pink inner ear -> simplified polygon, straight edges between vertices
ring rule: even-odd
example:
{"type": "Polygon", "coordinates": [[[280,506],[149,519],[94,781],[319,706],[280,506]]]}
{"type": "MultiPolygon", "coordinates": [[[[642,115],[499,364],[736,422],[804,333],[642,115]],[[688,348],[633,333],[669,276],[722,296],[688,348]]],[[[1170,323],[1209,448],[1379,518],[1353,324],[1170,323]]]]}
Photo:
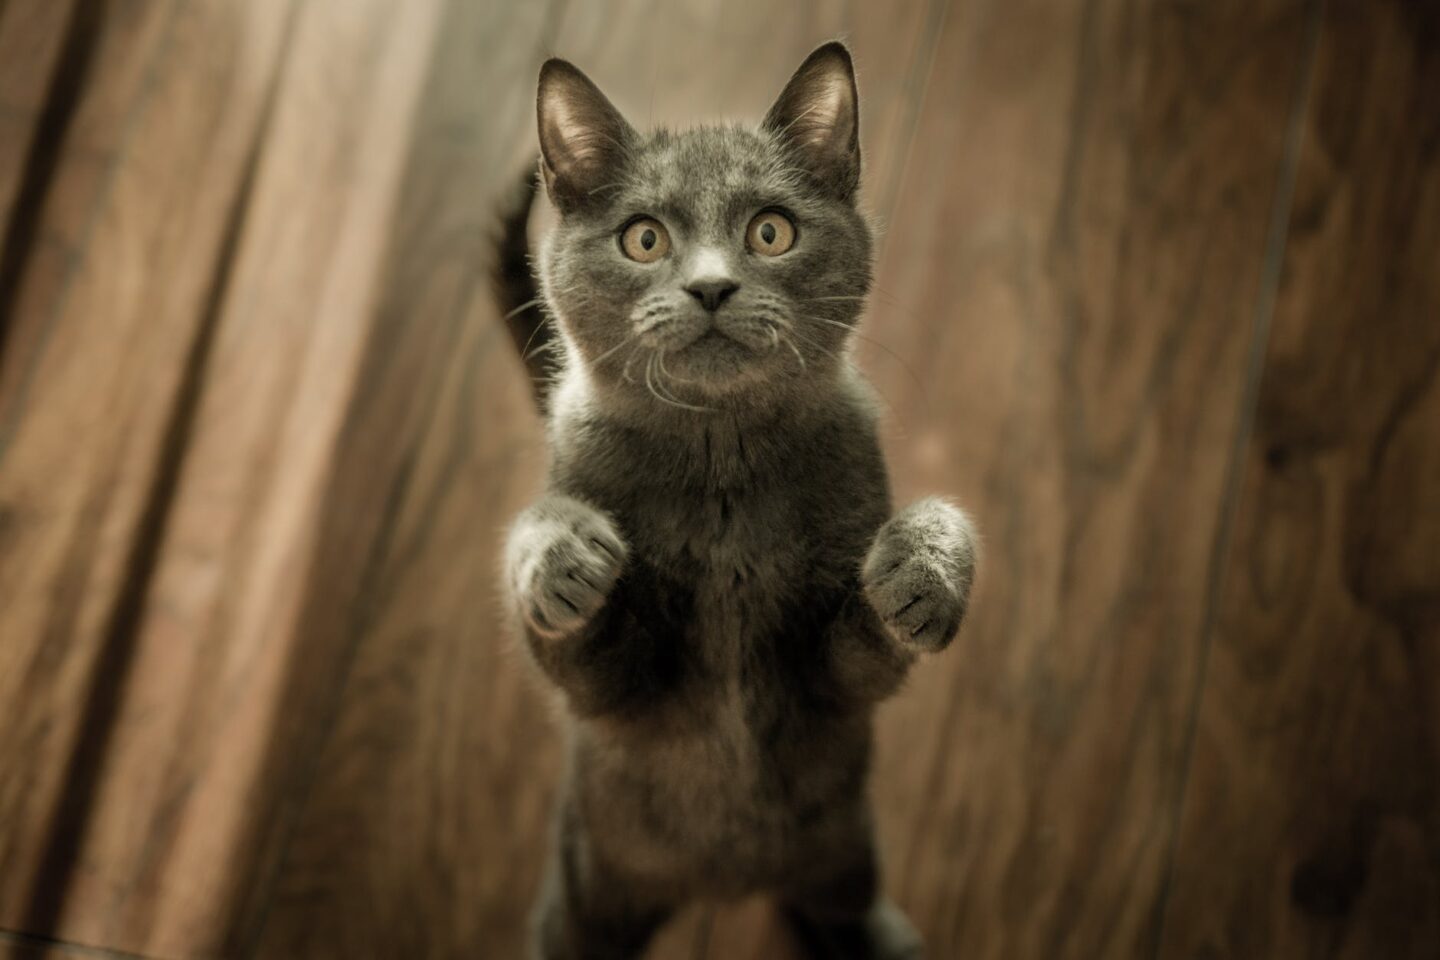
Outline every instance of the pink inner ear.
{"type": "Polygon", "coordinates": [[[786,128],[781,131],[795,142],[803,146],[825,149],[845,149],[852,137],[853,114],[848,77],[838,72],[826,71],[809,79],[801,103],[803,107],[786,128]]]}
{"type": "Polygon", "coordinates": [[[584,113],[567,96],[556,96],[551,99],[547,124],[550,128],[552,146],[563,152],[566,162],[583,165],[592,161],[604,146],[604,139],[583,119],[584,113]]]}
{"type": "Polygon", "coordinates": [[[792,79],[767,118],[767,124],[797,145],[827,153],[852,149],[855,133],[855,108],[852,78],[846,61],[833,58],[811,58],[792,79]]]}
{"type": "Polygon", "coordinates": [[[539,129],[546,182],[553,196],[565,195],[574,198],[584,198],[622,153],[632,131],[600,91],[580,71],[561,61],[550,61],[542,70],[539,91],[539,129]]]}
{"type": "Polygon", "coordinates": [[[848,138],[850,121],[849,97],[850,89],[848,78],[837,71],[825,71],[816,81],[806,113],[796,121],[795,133],[797,138],[819,144],[835,139],[848,138]]]}
{"type": "Polygon", "coordinates": [[[571,112],[557,104],[552,105],[551,111],[546,118],[546,127],[542,141],[545,148],[546,160],[563,175],[573,167],[584,165],[593,151],[586,146],[583,130],[571,112]]]}

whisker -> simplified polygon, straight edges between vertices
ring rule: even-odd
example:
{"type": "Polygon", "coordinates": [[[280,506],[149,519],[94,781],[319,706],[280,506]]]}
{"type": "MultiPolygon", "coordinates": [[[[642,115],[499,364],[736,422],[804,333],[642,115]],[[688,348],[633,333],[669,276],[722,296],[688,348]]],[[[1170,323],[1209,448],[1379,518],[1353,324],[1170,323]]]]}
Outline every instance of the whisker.
{"type": "Polygon", "coordinates": [[[880,300],[890,305],[900,309],[912,318],[916,318],[915,312],[906,303],[887,291],[873,285],[866,295],[831,295],[809,298],[805,298],[800,302],[839,302],[843,301],[856,302],[866,302],[872,299],[880,300]]]}
{"type": "Polygon", "coordinates": [[[628,356],[622,370],[622,377],[631,384],[637,383],[630,375],[630,367],[639,354],[638,344],[628,356]]]}
{"type": "Polygon", "coordinates": [[[646,366],[645,383],[648,390],[657,400],[676,407],[697,412],[713,412],[708,408],[695,406],[664,396],[656,390],[653,379],[655,354],[651,354],[646,366]]]}
{"type": "Polygon", "coordinates": [[[598,366],[605,360],[622,348],[632,343],[634,339],[633,337],[626,337],[619,342],[616,346],[606,351],[590,362],[594,366],[598,366]]]}
{"type": "Polygon", "coordinates": [[[805,319],[829,324],[851,333],[858,338],[876,347],[894,359],[911,379],[919,390],[925,402],[928,418],[930,410],[930,399],[925,384],[910,364],[895,351],[881,342],[858,331],[854,326],[816,315],[805,315],[805,319]]]}
{"type": "MultiPolygon", "coordinates": [[[[535,339],[543,328],[550,323],[551,318],[547,312],[542,311],[540,321],[532,330],[520,351],[522,361],[528,361],[531,357],[531,347],[535,339]]],[[[543,298],[538,297],[521,304],[507,313],[501,318],[502,322],[506,322],[523,312],[529,309],[543,304],[543,298]]]]}
{"type": "MultiPolygon", "coordinates": [[[[689,406],[679,399],[666,381],[668,374],[664,365],[664,351],[660,350],[656,355],[656,367],[655,386],[670,400],[678,404],[689,406]]],[[[710,408],[700,407],[692,407],[695,409],[710,412],[710,408]]],[[[689,383],[694,381],[682,380],[675,378],[678,382],[689,383]]]]}
{"type": "MultiPolygon", "coordinates": [[[[908,424],[901,415],[899,410],[884,391],[877,384],[870,382],[870,386],[880,397],[892,417],[897,421],[904,432],[908,433],[908,424]]],[[[796,338],[810,347],[837,362],[842,362],[842,358],[810,339],[803,336],[793,329],[787,335],[796,338]]],[[[926,416],[929,416],[928,396],[926,402],[926,416]]]]}
{"type": "Polygon", "coordinates": [[[857,302],[868,305],[870,301],[875,301],[887,307],[897,310],[904,316],[923,327],[924,325],[916,311],[908,304],[878,285],[873,285],[865,296],[845,295],[834,295],[809,298],[799,301],[803,303],[836,302],[857,302]]]}
{"type": "MultiPolygon", "coordinates": [[[[531,356],[531,346],[541,330],[550,322],[549,316],[542,316],[541,322],[533,329],[520,352],[523,360],[529,360],[531,356]]],[[[553,346],[553,344],[548,344],[541,347],[543,349],[548,346],[553,346]]]]}
{"type": "Polygon", "coordinates": [[[796,357],[801,367],[802,371],[807,370],[808,366],[803,356],[794,342],[788,334],[783,340],[792,351],[796,357]]]}
{"type": "Polygon", "coordinates": [[[828,349],[813,339],[804,336],[796,329],[790,328],[782,334],[787,340],[792,339],[804,344],[834,362],[839,363],[844,362],[845,358],[833,351],[828,349]]]}
{"type": "Polygon", "coordinates": [[[523,303],[506,313],[501,319],[502,322],[508,321],[519,314],[531,308],[539,305],[543,302],[542,298],[537,297],[523,303]]]}
{"type": "Polygon", "coordinates": [[[664,361],[665,350],[661,349],[657,355],[657,359],[658,371],[661,376],[662,382],[666,379],[681,383],[692,383],[695,381],[677,377],[670,373],[665,366],[664,361]]]}
{"type": "Polygon", "coordinates": [[[647,378],[653,376],[653,391],[663,394],[665,398],[677,403],[681,402],[668,387],[663,377],[663,350],[652,353],[647,366],[647,378]]]}

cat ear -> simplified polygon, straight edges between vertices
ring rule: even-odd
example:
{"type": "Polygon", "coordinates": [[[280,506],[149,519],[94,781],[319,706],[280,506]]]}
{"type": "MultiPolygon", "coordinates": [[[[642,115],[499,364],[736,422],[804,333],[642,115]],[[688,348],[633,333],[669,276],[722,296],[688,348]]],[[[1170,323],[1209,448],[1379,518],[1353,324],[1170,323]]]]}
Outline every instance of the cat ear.
{"type": "Polygon", "coordinates": [[[552,58],[541,67],[537,95],[538,129],[542,156],[541,169],[548,193],[562,212],[588,203],[600,187],[614,180],[614,168],[623,162],[625,154],[636,138],[635,132],[605,96],[583,72],[565,60],[552,58]]]}
{"type": "Polygon", "coordinates": [[[860,151],[858,133],[858,95],[851,57],[846,47],[837,40],[817,48],[797,70],[765,118],[763,127],[778,135],[818,180],[843,199],[850,198],[858,184],[860,171],[860,151]]]}

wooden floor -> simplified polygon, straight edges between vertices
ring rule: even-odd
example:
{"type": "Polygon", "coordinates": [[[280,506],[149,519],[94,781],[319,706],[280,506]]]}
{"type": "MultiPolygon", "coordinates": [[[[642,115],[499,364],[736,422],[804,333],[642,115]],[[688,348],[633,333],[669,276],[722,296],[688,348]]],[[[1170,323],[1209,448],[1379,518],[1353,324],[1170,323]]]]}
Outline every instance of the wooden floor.
{"type": "MultiPolygon", "coordinates": [[[[533,153],[533,77],[552,51],[580,63],[638,123],[758,116],[805,53],[825,37],[848,37],[861,70],[867,204],[884,226],[877,285],[859,355],[891,407],[886,439],[898,496],[949,492],[976,512],[987,547],[969,628],[882,712],[875,794],[890,888],[941,958],[1426,958],[1440,954],[1440,4],[1403,0],[958,0],[755,2],[708,0],[0,0],[0,930],[0,957],[319,958],[519,957],[561,754],[543,696],[498,624],[494,558],[502,524],[535,493],[544,452],[525,382],[484,288],[494,199],[533,153]]],[[[662,934],[655,958],[785,958],[791,947],[763,902],[693,908],[662,934]]]]}

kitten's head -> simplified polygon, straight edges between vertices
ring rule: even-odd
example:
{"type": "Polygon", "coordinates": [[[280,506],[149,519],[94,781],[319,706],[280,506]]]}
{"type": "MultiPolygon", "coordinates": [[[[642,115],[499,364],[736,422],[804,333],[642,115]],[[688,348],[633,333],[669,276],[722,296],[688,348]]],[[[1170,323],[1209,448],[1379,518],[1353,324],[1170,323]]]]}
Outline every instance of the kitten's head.
{"type": "Polygon", "coordinates": [[[870,229],[855,205],[860,169],[857,95],[850,55],[839,42],[817,48],[794,75],[759,128],[705,127],[683,132],[637,133],[586,76],[566,61],[550,60],[541,71],[538,100],[542,176],[561,220],[543,250],[542,273],[547,302],[564,329],[573,361],[582,364],[592,380],[648,403],[712,410],[782,400],[835,375],[870,284],[872,249],[870,229]]]}

